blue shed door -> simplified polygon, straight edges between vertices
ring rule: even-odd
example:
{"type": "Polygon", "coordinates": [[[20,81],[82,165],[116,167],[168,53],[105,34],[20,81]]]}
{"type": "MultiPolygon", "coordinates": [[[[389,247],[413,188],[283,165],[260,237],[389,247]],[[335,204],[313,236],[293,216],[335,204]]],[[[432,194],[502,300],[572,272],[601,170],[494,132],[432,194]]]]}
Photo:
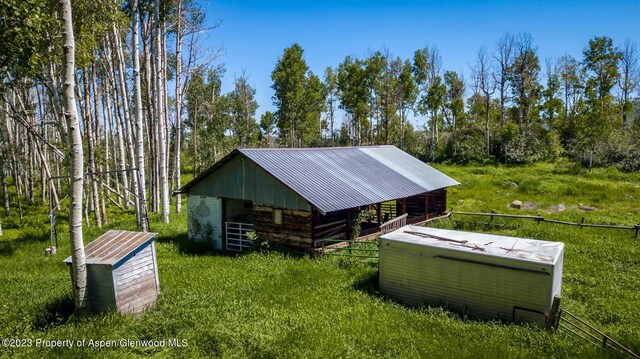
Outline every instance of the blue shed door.
{"type": "Polygon", "coordinates": [[[222,201],[220,198],[204,196],[189,196],[187,201],[188,213],[188,237],[193,240],[198,241],[208,241],[216,249],[222,249],[222,201]]]}

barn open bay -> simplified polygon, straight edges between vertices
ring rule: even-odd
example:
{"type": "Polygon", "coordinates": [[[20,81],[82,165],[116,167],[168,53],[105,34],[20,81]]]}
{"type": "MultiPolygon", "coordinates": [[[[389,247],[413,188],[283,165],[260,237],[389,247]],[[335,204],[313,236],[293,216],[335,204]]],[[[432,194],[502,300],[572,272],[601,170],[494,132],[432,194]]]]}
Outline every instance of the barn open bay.
{"type": "MultiPolygon", "coordinates": [[[[160,218],[151,217],[151,229],[158,232],[157,253],[161,292],[156,308],[137,319],[114,313],[79,319],[74,316],[68,269],[62,261],[69,252],[64,219],[59,219],[60,245],[58,257],[44,257],[41,250],[48,245],[47,213],[34,208],[24,229],[5,229],[0,241],[0,334],[1,338],[61,340],[80,338],[99,340],[148,340],[173,339],[186,340],[186,346],[142,347],[138,346],[65,348],[25,347],[2,348],[2,357],[49,355],[66,357],[78,355],[116,357],[156,354],[160,356],[295,357],[337,356],[342,357],[615,357],[619,354],[559,334],[525,326],[467,320],[440,308],[408,309],[379,293],[375,267],[359,261],[325,257],[314,258],[277,252],[224,255],[200,247],[187,239],[185,214],[173,217],[170,225],[162,224],[160,218]]],[[[496,219],[489,225],[486,218],[454,216],[450,219],[435,222],[433,226],[565,242],[565,255],[562,306],[581,316],[636,352],[640,349],[640,316],[635,308],[640,301],[637,288],[640,283],[639,243],[632,231],[572,227],[514,219],[496,219]]],[[[578,221],[585,216],[588,223],[636,224],[640,209],[640,196],[640,174],[624,174],[612,169],[596,169],[591,172],[568,165],[555,163],[521,167],[491,166],[434,166],[463,183],[450,191],[449,206],[457,210],[497,211],[518,214],[542,214],[549,218],[578,221]],[[506,207],[514,200],[535,204],[537,208],[526,210],[506,207]],[[598,211],[582,212],[577,203],[598,207],[598,211]],[[558,203],[567,207],[562,213],[552,213],[558,203]]],[[[136,229],[135,216],[131,213],[114,215],[108,227],[136,229]]],[[[91,241],[104,231],[89,227],[85,242],[91,241]]],[[[14,218],[7,218],[3,224],[8,228],[14,218]]]]}

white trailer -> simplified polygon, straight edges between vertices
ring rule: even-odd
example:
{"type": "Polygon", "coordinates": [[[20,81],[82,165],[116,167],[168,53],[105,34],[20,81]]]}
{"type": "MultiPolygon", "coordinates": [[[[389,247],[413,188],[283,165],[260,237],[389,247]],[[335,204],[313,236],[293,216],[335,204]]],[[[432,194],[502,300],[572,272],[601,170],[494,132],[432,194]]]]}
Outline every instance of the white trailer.
{"type": "Polygon", "coordinates": [[[545,326],[552,325],[558,310],[561,290],[564,243],[414,226],[406,226],[380,237],[379,277],[381,290],[400,302],[409,306],[433,305],[442,306],[472,318],[488,320],[496,319],[512,322],[527,322],[545,326]]]}

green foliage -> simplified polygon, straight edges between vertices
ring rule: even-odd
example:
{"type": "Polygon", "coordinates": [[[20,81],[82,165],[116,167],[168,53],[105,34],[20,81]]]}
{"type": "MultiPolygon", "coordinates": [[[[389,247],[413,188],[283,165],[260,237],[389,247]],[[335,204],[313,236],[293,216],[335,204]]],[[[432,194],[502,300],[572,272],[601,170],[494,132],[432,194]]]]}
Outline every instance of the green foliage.
{"type": "Polygon", "coordinates": [[[72,5],[74,33],[76,42],[76,67],[81,68],[90,66],[94,63],[96,56],[96,51],[100,49],[105,38],[112,33],[113,26],[126,31],[117,31],[118,35],[122,37],[121,42],[126,43],[127,25],[130,21],[124,12],[120,11],[116,2],[104,1],[74,1],[72,5]]]}
{"type": "MultiPolygon", "coordinates": [[[[170,225],[162,224],[160,216],[151,215],[151,229],[159,233],[156,244],[161,293],[157,306],[137,319],[115,313],[107,313],[85,318],[74,317],[69,270],[62,260],[70,254],[64,221],[61,215],[59,255],[45,258],[42,251],[48,244],[45,210],[29,206],[26,218],[31,229],[12,228],[15,214],[6,221],[0,243],[0,338],[80,339],[111,340],[122,338],[137,340],[176,338],[188,340],[188,346],[180,348],[3,348],[0,355],[8,357],[97,357],[115,358],[144,356],[175,357],[477,357],[483,358],[546,357],[560,358],[591,357],[616,357],[616,353],[564,336],[530,327],[468,320],[439,307],[407,308],[393,301],[379,291],[375,268],[352,260],[346,261],[333,257],[297,257],[276,252],[227,255],[207,251],[186,238],[186,214],[175,215],[173,211],[170,225]]],[[[626,199],[625,194],[640,198],[639,173],[624,174],[614,169],[595,169],[589,172],[567,161],[527,166],[435,166],[463,183],[449,190],[449,205],[460,211],[491,211],[538,214],[554,219],[576,221],[585,216],[588,223],[636,224],[640,209],[637,200],[626,199]],[[506,207],[513,199],[535,203],[539,208],[526,211],[506,207]],[[578,202],[600,207],[597,212],[583,213],[576,207],[578,202]],[[568,209],[561,213],[550,213],[550,207],[563,202],[568,209]]],[[[636,308],[640,275],[639,250],[631,231],[571,227],[509,219],[495,219],[491,225],[475,218],[455,216],[449,221],[434,222],[436,226],[565,242],[563,297],[562,307],[579,315],[636,352],[640,351],[640,320],[636,308]]],[[[135,229],[135,213],[116,211],[110,212],[110,222],[105,229],[86,228],[86,243],[108,229],[135,229]]]]}
{"type": "Polygon", "coordinates": [[[539,100],[542,87],[538,81],[538,76],[540,68],[538,56],[531,47],[530,40],[526,34],[521,36],[520,42],[518,46],[519,50],[509,70],[508,79],[512,83],[513,97],[513,101],[518,105],[518,122],[520,129],[524,131],[528,137],[529,126],[531,122],[535,123],[538,118],[532,111],[535,107],[539,100]]]}
{"type": "Polygon", "coordinates": [[[587,94],[591,101],[596,101],[605,102],[611,100],[611,96],[610,91],[620,76],[618,69],[618,62],[622,56],[619,50],[613,46],[613,42],[611,38],[605,36],[601,37],[595,37],[590,40],[588,46],[583,52],[585,69],[591,74],[587,80],[587,94]]]}
{"type": "Polygon", "coordinates": [[[59,36],[59,25],[55,18],[57,11],[57,3],[44,0],[5,0],[0,3],[0,42],[2,46],[0,53],[0,69],[3,73],[8,70],[17,78],[35,75],[41,67],[57,58],[55,51],[51,48],[55,41],[58,47],[62,45],[59,36]]]}
{"type": "Polygon", "coordinates": [[[252,147],[258,142],[259,127],[256,121],[255,116],[258,105],[255,99],[255,89],[249,85],[247,77],[243,75],[235,80],[235,89],[227,96],[230,103],[230,115],[232,119],[231,128],[233,135],[237,141],[237,147],[252,147]]]}
{"type": "Polygon", "coordinates": [[[266,111],[261,117],[259,125],[261,132],[261,136],[263,140],[263,144],[267,147],[273,147],[273,139],[276,135],[275,131],[276,121],[274,114],[270,111],[266,111]]]}
{"type": "Polygon", "coordinates": [[[272,87],[275,93],[272,98],[273,102],[277,109],[274,113],[281,144],[287,147],[298,147],[308,145],[312,139],[318,137],[320,132],[319,128],[320,116],[324,109],[325,89],[318,77],[312,74],[303,58],[303,48],[296,43],[284,50],[283,56],[279,59],[271,75],[273,82],[272,87]]]}
{"type": "Polygon", "coordinates": [[[365,62],[359,59],[353,59],[348,55],[338,68],[337,83],[338,95],[341,103],[340,107],[350,116],[350,126],[353,132],[353,140],[357,146],[365,139],[369,137],[367,131],[369,127],[368,114],[369,85],[368,80],[368,75],[365,62]]]}
{"type": "Polygon", "coordinates": [[[185,94],[187,115],[185,124],[188,130],[186,137],[188,145],[184,150],[190,156],[194,170],[198,172],[212,164],[217,160],[221,158],[225,151],[233,148],[234,142],[226,134],[234,119],[231,115],[233,103],[233,95],[223,95],[221,91],[221,82],[224,71],[222,66],[213,68],[200,67],[191,75],[190,84],[185,94]]]}
{"type": "Polygon", "coordinates": [[[358,212],[357,216],[352,220],[351,227],[352,234],[351,237],[352,240],[356,240],[360,236],[361,230],[361,224],[366,221],[368,221],[375,217],[376,212],[372,210],[364,210],[359,212],[358,212]]]}
{"type": "Polygon", "coordinates": [[[255,231],[251,231],[246,233],[246,238],[250,241],[252,242],[254,248],[261,251],[265,251],[270,248],[269,247],[269,243],[267,240],[263,240],[255,231]]]}
{"type": "Polygon", "coordinates": [[[600,167],[615,166],[621,170],[628,172],[640,170],[640,140],[634,135],[622,130],[616,130],[611,133],[611,138],[615,140],[605,142],[600,140],[593,148],[592,152],[583,153],[581,160],[586,165],[592,160],[592,165],[600,167]]]}

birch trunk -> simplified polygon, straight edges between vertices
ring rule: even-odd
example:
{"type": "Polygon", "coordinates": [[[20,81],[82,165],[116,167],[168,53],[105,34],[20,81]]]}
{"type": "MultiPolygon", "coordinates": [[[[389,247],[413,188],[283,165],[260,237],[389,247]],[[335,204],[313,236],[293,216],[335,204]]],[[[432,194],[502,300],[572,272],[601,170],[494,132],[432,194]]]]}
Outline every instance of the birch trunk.
{"type": "Polygon", "coordinates": [[[134,86],[135,121],[136,133],[137,166],[138,168],[137,174],[138,178],[138,206],[140,210],[140,218],[138,223],[141,230],[145,232],[149,231],[149,225],[147,219],[146,198],[144,148],[143,133],[142,104],[140,70],[139,54],[138,31],[138,27],[137,0],[133,0],[132,5],[132,38],[134,86]]]}
{"type": "Polygon", "coordinates": [[[155,86],[155,81],[152,81],[151,68],[151,19],[145,22],[143,17],[141,23],[143,31],[144,77],[146,83],[145,100],[146,98],[148,117],[149,121],[147,125],[148,137],[147,145],[149,156],[149,176],[150,192],[149,203],[152,212],[158,213],[158,200],[157,196],[158,192],[157,179],[157,167],[155,139],[155,114],[155,106],[151,95],[153,87],[155,86]]]}
{"type": "Polygon", "coordinates": [[[115,76],[112,76],[116,71],[107,45],[105,51],[111,71],[107,71],[110,80],[114,91],[114,120],[116,124],[117,135],[119,155],[118,157],[119,163],[119,178],[122,178],[122,183],[124,190],[124,204],[126,209],[129,209],[130,205],[129,185],[128,176],[126,169],[126,160],[124,138],[122,121],[118,118],[122,116],[119,107],[119,88],[115,81],[115,76]]]}
{"type": "Polygon", "coordinates": [[[76,311],[81,312],[86,311],[88,299],[86,281],[87,277],[83,239],[82,217],[83,163],[83,151],[81,134],[77,114],[75,95],[75,44],[73,31],[71,7],[70,0],[59,0],[62,25],[63,53],[64,53],[63,66],[64,79],[63,90],[64,117],[66,118],[69,131],[70,149],[70,172],[71,176],[69,225],[72,260],[72,271],[74,286],[74,298],[76,311]]]}
{"type": "Polygon", "coordinates": [[[63,121],[64,113],[62,106],[62,101],[60,97],[60,92],[58,87],[58,83],[57,79],[55,75],[56,71],[56,67],[54,62],[52,62],[49,67],[49,71],[47,75],[51,87],[50,92],[51,101],[54,108],[55,119],[58,124],[57,128],[62,142],[64,143],[67,142],[68,130],[67,126],[66,121],[63,121]]]}
{"type": "MultiPolygon", "coordinates": [[[[44,146],[36,141],[38,140],[34,138],[34,142],[36,146],[36,152],[37,156],[36,160],[40,168],[41,200],[44,204],[47,198],[46,182],[47,178],[44,167],[47,163],[41,155],[41,151],[44,151],[44,146]]],[[[36,83],[35,87],[35,91],[36,95],[38,112],[40,116],[40,126],[41,136],[46,139],[47,135],[46,130],[46,126],[45,107],[42,100],[41,92],[40,88],[36,83]]]]}
{"type": "MultiPolygon", "coordinates": [[[[105,93],[103,97],[103,107],[106,111],[105,123],[107,127],[107,134],[105,137],[105,156],[107,172],[112,168],[117,168],[117,154],[114,149],[113,160],[113,167],[111,167],[110,163],[111,161],[109,140],[113,138],[113,127],[112,122],[113,118],[111,107],[111,97],[108,95],[111,91],[107,81],[105,93]]],[[[115,181],[118,198],[118,207],[122,208],[122,199],[125,197],[121,195],[119,181],[115,181]]],[[[110,173],[106,173],[106,183],[110,186],[112,186],[110,173]]],[[[123,148],[121,148],[119,152],[123,152],[123,148]]],[[[111,195],[107,195],[109,200],[111,195]]],[[[116,179],[119,177],[115,174],[116,179]]]]}
{"type": "MultiPolygon", "coordinates": [[[[182,63],[182,54],[181,50],[182,34],[182,0],[178,0],[177,5],[176,43],[176,74],[175,83],[176,111],[176,129],[174,151],[174,162],[175,184],[176,190],[179,190],[181,186],[181,163],[180,159],[181,147],[181,131],[182,109],[182,89],[181,85],[182,63]]],[[[176,194],[176,212],[181,212],[181,194],[176,194]]]]}
{"type": "MultiPolygon", "coordinates": [[[[162,84],[162,90],[164,114],[163,118],[164,122],[165,152],[165,175],[167,179],[167,193],[169,193],[169,182],[171,179],[169,178],[170,160],[170,143],[171,143],[169,134],[170,130],[168,92],[167,78],[166,43],[166,22],[162,21],[161,24],[161,54],[162,84]]],[[[168,206],[171,202],[171,197],[169,196],[168,206]]]]}
{"type": "Polygon", "coordinates": [[[92,210],[93,212],[95,221],[98,228],[102,228],[102,221],[101,212],[99,206],[99,201],[98,188],[96,179],[95,152],[95,143],[93,127],[93,123],[91,117],[91,111],[90,107],[91,103],[90,98],[90,91],[88,75],[88,70],[86,67],[83,71],[84,99],[84,105],[85,109],[84,113],[85,121],[85,133],[87,137],[87,145],[89,160],[89,177],[91,181],[92,210]]]}
{"type": "MultiPolygon", "coordinates": [[[[124,117],[126,129],[127,149],[128,149],[129,161],[132,164],[136,163],[136,157],[134,152],[131,117],[128,104],[129,102],[128,90],[124,75],[125,73],[123,48],[120,40],[120,36],[114,24],[113,29],[117,64],[118,66],[119,80],[121,91],[121,96],[123,105],[124,117]]],[[[138,186],[138,177],[132,174],[133,191],[137,196],[138,186]]],[[[136,214],[139,222],[140,217],[140,211],[138,206],[136,204],[136,214]]]]}
{"type": "MultiPolygon", "coordinates": [[[[9,216],[10,212],[10,204],[9,197],[8,188],[6,180],[7,172],[6,165],[7,167],[7,159],[5,155],[8,151],[4,137],[4,135],[0,132],[0,181],[2,186],[3,196],[3,204],[4,208],[5,216],[9,216]]],[[[4,130],[2,124],[0,124],[0,131],[4,130]]],[[[6,113],[5,118],[6,120],[6,113]]]]}
{"type": "Polygon", "coordinates": [[[166,108],[164,102],[164,80],[162,64],[162,42],[161,38],[162,34],[161,28],[159,6],[160,8],[160,1],[156,0],[154,8],[155,26],[154,25],[155,36],[156,78],[156,96],[158,131],[157,143],[158,149],[159,164],[158,172],[160,195],[161,210],[162,218],[165,223],[169,223],[169,202],[168,195],[167,170],[166,166],[167,164],[165,136],[166,127],[165,124],[165,112],[166,108]]]}
{"type": "MultiPolygon", "coordinates": [[[[48,163],[45,158],[42,151],[37,146],[36,149],[37,153],[41,161],[44,177],[50,178],[52,177],[50,169],[48,163]]],[[[55,188],[52,180],[46,180],[49,185],[48,190],[50,197],[51,195],[50,201],[52,201],[55,208],[59,207],[59,199],[55,188]]],[[[43,192],[48,192],[45,190],[45,186],[43,186],[43,192]]]]}
{"type": "Polygon", "coordinates": [[[9,197],[8,188],[6,180],[6,172],[5,167],[4,169],[5,164],[3,164],[2,173],[2,179],[1,179],[3,191],[4,206],[4,210],[5,216],[9,216],[10,214],[10,202],[9,197]]]}
{"type": "MultiPolygon", "coordinates": [[[[97,84],[96,63],[94,63],[91,68],[91,75],[93,91],[94,117],[94,128],[95,132],[94,139],[94,152],[99,152],[101,145],[100,113],[99,109],[100,103],[99,98],[100,100],[99,90],[97,84]]],[[[98,175],[98,180],[95,185],[98,187],[99,199],[99,207],[101,214],[102,224],[107,224],[107,216],[105,200],[105,192],[100,184],[102,181],[103,175],[98,175]]],[[[94,160],[94,165],[99,172],[103,172],[103,168],[102,164],[95,164],[95,158],[94,160]]]]}
{"type": "MultiPolygon", "coordinates": [[[[27,198],[29,205],[33,205],[34,201],[34,166],[33,159],[34,155],[32,139],[30,135],[26,135],[26,145],[28,149],[27,175],[25,179],[26,181],[26,188],[27,198]]],[[[34,125],[30,123],[32,126],[34,125]]]]}
{"type": "MultiPolygon", "coordinates": [[[[21,202],[21,178],[19,173],[18,162],[17,155],[16,157],[17,148],[14,143],[13,138],[13,128],[9,120],[9,116],[5,116],[5,126],[7,138],[6,139],[6,146],[8,149],[8,153],[10,153],[9,164],[9,171],[13,178],[14,185],[16,189],[16,195],[18,210],[20,221],[22,223],[23,216],[21,202]]],[[[15,91],[12,91],[12,98],[15,104],[15,91]]],[[[7,113],[9,108],[9,103],[5,104],[7,113]]]]}

